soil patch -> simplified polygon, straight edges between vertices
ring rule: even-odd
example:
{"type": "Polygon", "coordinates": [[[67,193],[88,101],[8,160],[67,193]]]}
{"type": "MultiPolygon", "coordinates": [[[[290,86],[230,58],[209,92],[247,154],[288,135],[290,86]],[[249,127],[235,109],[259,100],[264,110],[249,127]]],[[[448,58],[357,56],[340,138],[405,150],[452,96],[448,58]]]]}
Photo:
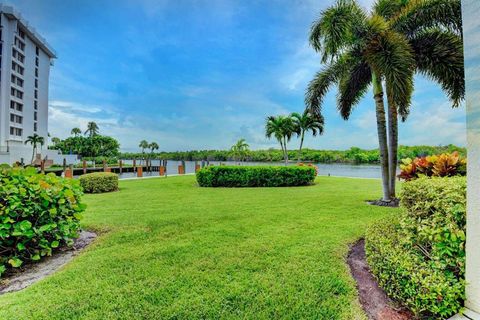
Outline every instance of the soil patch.
{"type": "Polygon", "coordinates": [[[0,295],[5,293],[17,291],[25,288],[53,273],[66,264],[76,255],[96,238],[96,234],[92,232],[82,231],[79,237],[75,241],[73,247],[61,249],[50,257],[48,257],[37,263],[29,264],[8,276],[0,281],[0,295]]]}
{"type": "Polygon", "coordinates": [[[347,262],[350,267],[352,275],[356,281],[359,295],[359,299],[362,306],[367,315],[370,320],[408,320],[413,319],[413,315],[407,310],[395,307],[394,303],[388,297],[383,290],[379,287],[377,282],[372,274],[366,261],[365,248],[365,242],[363,238],[351,246],[349,254],[347,258],[347,262]]]}

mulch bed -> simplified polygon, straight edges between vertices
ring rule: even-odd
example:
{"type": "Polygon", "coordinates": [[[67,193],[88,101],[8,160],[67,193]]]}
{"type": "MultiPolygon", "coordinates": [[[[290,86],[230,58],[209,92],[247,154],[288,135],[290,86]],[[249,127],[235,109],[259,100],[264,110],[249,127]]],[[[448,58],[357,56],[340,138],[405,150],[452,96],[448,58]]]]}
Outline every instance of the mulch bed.
{"type": "Polygon", "coordinates": [[[347,258],[347,262],[349,266],[353,277],[356,281],[361,305],[370,320],[408,320],[413,319],[413,314],[407,310],[396,307],[392,300],[388,298],[384,291],[380,287],[372,274],[366,261],[365,248],[365,242],[363,238],[351,246],[350,251],[347,258]]]}
{"type": "Polygon", "coordinates": [[[4,278],[0,279],[0,295],[10,292],[18,291],[31,285],[53,273],[66,264],[83,249],[93,241],[97,236],[94,232],[82,231],[79,237],[75,241],[73,247],[61,249],[52,255],[37,263],[28,264],[19,269],[15,269],[4,278]]]}

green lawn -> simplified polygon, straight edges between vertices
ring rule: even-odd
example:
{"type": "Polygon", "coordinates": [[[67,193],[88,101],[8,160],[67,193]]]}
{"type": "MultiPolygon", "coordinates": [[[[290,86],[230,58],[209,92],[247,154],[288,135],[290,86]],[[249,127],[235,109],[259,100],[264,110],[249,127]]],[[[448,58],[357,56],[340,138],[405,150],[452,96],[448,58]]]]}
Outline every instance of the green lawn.
{"type": "Polygon", "coordinates": [[[374,180],[324,177],[318,178],[316,186],[289,188],[209,189],[198,187],[193,176],[121,181],[119,192],[84,196],[88,207],[84,221],[85,227],[99,231],[102,235],[90,247],[57,273],[20,292],[0,296],[0,319],[219,319],[224,318],[275,319],[363,319],[362,312],[358,304],[354,284],[345,261],[349,243],[360,237],[369,223],[390,213],[394,213],[395,209],[373,207],[364,203],[364,199],[372,199],[380,196],[380,181],[374,180]]]}

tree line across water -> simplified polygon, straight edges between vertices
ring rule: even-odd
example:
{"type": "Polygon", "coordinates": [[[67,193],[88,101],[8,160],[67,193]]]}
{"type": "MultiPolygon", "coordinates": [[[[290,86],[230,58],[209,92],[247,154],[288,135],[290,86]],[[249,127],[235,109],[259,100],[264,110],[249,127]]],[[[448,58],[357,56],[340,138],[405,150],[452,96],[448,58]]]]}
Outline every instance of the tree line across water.
{"type": "MultiPolygon", "coordinates": [[[[302,149],[301,154],[301,161],[319,163],[343,163],[366,164],[376,164],[380,162],[380,157],[378,149],[369,150],[353,147],[347,150],[326,150],[302,149]]],[[[193,161],[209,160],[210,161],[239,161],[235,151],[229,150],[194,150],[190,151],[159,152],[151,153],[119,153],[118,159],[143,159],[141,158],[193,161]]],[[[462,155],[466,154],[466,148],[451,145],[445,146],[399,146],[399,159],[408,158],[446,153],[457,151],[462,155]]],[[[269,149],[265,150],[250,150],[246,151],[243,160],[255,162],[279,162],[284,160],[284,155],[282,150],[276,149],[269,149]]],[[[298,150],[292,150],[287,152],[289,153],[289,158],[297,160],[298,150]]]]}

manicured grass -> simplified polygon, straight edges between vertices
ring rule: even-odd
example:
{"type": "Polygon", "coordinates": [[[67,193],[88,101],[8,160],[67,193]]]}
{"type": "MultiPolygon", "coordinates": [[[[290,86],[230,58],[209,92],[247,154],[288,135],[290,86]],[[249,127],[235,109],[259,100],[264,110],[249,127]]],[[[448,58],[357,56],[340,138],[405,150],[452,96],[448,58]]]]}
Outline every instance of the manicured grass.
{"type": "Polygon", "coordinates": [[[259,188],[227,189],[198,188],[193,176],[121,181],[119,192],[84,196],[88,206],[83,226],[102,232],[95,243],[57,273],[20,292],[0,296],[0,319],[228,319],[232,318],[265,319],[364,319],[357,301],[355,286],[344,260],[350,243],[362,235],[367,224],[390,213],[395,213],[395,209],[373,207],[364,203],[364,199],[373,199],[380,195],[380,182],[376,180],[324,177],[318,178],[315,186],[287,188],[259,188]]]}

